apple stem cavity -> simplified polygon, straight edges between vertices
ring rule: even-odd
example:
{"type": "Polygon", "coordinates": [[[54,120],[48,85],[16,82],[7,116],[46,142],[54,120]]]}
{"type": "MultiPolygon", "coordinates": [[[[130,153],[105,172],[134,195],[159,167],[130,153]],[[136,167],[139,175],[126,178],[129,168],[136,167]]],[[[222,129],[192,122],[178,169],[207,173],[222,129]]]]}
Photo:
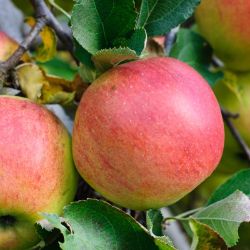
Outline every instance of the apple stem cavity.
{"type": "Polygon", "coordinates": [[[0,216],[0,227],[2,228],[13,227],[14,223],[15,225],[17,221],[16,217],[9,215],[2,215],[4,216],[0,216]]]}

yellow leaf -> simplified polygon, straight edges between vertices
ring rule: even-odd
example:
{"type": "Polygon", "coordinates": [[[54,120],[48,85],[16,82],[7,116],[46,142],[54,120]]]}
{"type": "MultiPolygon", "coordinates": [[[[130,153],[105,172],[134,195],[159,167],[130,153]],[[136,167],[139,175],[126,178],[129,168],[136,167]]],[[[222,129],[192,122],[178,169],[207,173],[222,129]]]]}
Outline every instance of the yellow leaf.
{"type": "Polygon", "coordinates": [[[63,91],[59,88],[56,86],[52,86],[49,88],[44,88],[43,91],[43,99],[41,103],[47,104],[50,103],[59,103],[63,105],[66,105],[70,103],[74,100],[75,94],[75,92],[67,92],[63,91]]]}
{"type": "Polygon", "coordinates": [[[28,63],[26,63],[21,65],[16,68],[16,72],[19,84],[24,95],[30,99],[36,102],[42,97],[42,89],[44,85],[48,85],[48,83],[44,76],[43,72],[40,69],[36,64],[28,63]]]}
{"type": "Polygon", "coordinates": [[[72,82],[63,79],[58,77],[51,76],[47,76],[41,68],[35,64],[30,63],[26,63],[21,65],[16,68],[16,72],[19,84],[22,91],[25,96],[34,101],[38,103],[45,104],[49,104],[56,103],[60,104],[65,105],[73,101],[75,97],[75,92],[72,82]]]}
{"type": "Polygon", "coordinates": [[[47,75],[46,78],[50,84],[48,85],[50,86],[45,86],[43,89],[43,99],[42,103],[59,103],[63,105],[66,105],[74,100],[75,96],[75,91],[73,88],[73,83],[70,81],[55,76],[47,75]]]}
{"type": "MultiPolygon", "coordinates": [[[[35,57],[37,61],[41,62],[45,62],[51,59],[55,56],[56,52],[56,48],[57,42],[56,36],[54,32],[50,27],[46,26],[41,30],[40,35],[42,42],[36,49],[36,53],[35,57]]],[[[33,28],[36,22],[34,18],[30,17],[26,19],[26,23],[30,25],[33,28]]]]}
{"type": "Polygon", "coordinates": [[[224,76],[222,80],[221,78],[221,83],[225,85],[237,98],[239,102],[243,103],[244,102],[243,97],[242,89],[238,83],[238,78],[236,74],[232,72],[228,71],[224,71],[224,76]]]}

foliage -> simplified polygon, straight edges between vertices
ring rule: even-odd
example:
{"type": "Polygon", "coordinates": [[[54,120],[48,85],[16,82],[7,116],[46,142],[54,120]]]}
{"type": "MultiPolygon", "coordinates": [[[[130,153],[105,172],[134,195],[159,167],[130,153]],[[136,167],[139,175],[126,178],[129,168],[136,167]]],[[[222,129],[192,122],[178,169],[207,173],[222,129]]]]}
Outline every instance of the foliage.
{"type": "Polygon", "coordinates": [[[105,202],[89,199],[89,200],[77,202],[64,208],[64,220],[60,219],[57,215],[47,214],[43,214],[50,224],[49,228],[58,228],[63,235],[65,241],[59,245],[63,249],[70,249],[74,250],[83,249],[89,250],[100,249],[128,249],[135,250],[139,249],[152,250],[173,250],[172,245],[168,243],[167,238],[161,238],[155,237],[149,234],[144,227],[139,224],[134,219],[118,209],[105,202]]]}

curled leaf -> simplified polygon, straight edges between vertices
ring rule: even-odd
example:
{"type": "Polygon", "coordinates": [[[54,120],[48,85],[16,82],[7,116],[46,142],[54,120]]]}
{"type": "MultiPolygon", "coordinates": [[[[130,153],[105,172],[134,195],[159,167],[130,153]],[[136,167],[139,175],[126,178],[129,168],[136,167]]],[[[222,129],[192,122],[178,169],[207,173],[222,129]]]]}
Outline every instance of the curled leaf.
{"type": "Polygon", "coordinates": [[[41,68],[35,64],[30,63],[26,63],[17,67],[16,70],[17,78],[21,89],[24,95],[30,99],[38,103],[47,104],[56,103],[60,104],[65,105],[73,101],[75,96],[75,91],[73,88],[72,82],[63,79],[58,77],[52,76],[47,76],[41,68]]]}
{"type": "MultiPolygon", "coordinates": [[[[46,26],[41,30],[40,35],[42,41],[40,45],[37,48],[35,57],[37,61],[41,62],[45,62],[51,59],[55,56],[56,52],[56,49],[57,41],[55,33],[50,27],[46,26]]],[[[31,17],[30,17],[26,19],[26,23],[29,24],[32,28],[35,24],[35,19],[31,17]]]]}
{"type": "Polygon", "coordinates": [[[244,99],[242,89],[240,85],[238,83],[238,78],[236,74],[232,72],[228,71],[225,71],[224,73],[224,77],[225,78],[221,79],[220,84],[224,84],[235,96],[238,100],[239,102],[244,103],[244,99]]]}
{"type": "Polygon", "coordinates": [[[195,219],[199,222],[207,225],[217,233],[225,242],[228,247],[232,247],[232,246],[236,245],[239,238],[238,233],[238,229],[241,223],[246,222],[250,222],[250,198],[240,191],[236,191],[224,199],[214,203],[200,210],[192,216],[195,219]]]}
{"type": "Polygon", "coordinates": [[[138,56],[137,56],[135,51],[130,49],[127,47],[123,48],[119,48],[105,49],[99,51],[94,55],[92,57],[92,61],[93,61],[96,68],[101,72],[103,72],[121,63],[129,60],[133,60],[138,59],[138,56]]]}
{"type": "Polygon", "coordinates": [[[88,199],[88,200],[72,203],[64,208],[64,223],[62,223],[62,219],[56,215],[43,213],[43,217],[55,228],[59,229],[63,236],[64,240],[60,245],[61,249],[80,250],[84,249],[88,250],[99,249],[97,250],[117,249],[136,250],[140,249],[147,250],[176,250],[164,237],[155,237],[149,233],[146,229],[130,216],[124,213],[123,211],[116,208],[103,201],[94,200],[88,199]]]}
{"type": "Polygon", "coordinates": [[[226,250],[228,249],[225,243],[221,237],[207,225],[200,223],[199,222],[195,220],[191,220],[189,223],[191,229],[193,233],[193,240],[191,248],[193,250],[202,250],[206,249],[215,250],[226,250]]]}

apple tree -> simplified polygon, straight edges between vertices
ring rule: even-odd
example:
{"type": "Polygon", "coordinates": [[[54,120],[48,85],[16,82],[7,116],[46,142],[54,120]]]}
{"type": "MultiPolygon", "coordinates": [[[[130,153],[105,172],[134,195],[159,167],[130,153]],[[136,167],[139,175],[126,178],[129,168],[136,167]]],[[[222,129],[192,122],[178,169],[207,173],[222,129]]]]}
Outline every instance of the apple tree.
{"type": "Polygon", "coordinates": [[[249,53],[250,29],[248,25],[250,6],[249,1],[213,0],[82,0],[69,1],[41,0],[19,1],[2,0],[0,14],[0,175],[0,250],[30,249],[103,250],[110,249],[125,250],[248,249],[250,245],[250,168],[250,120],[249,53]]]}

